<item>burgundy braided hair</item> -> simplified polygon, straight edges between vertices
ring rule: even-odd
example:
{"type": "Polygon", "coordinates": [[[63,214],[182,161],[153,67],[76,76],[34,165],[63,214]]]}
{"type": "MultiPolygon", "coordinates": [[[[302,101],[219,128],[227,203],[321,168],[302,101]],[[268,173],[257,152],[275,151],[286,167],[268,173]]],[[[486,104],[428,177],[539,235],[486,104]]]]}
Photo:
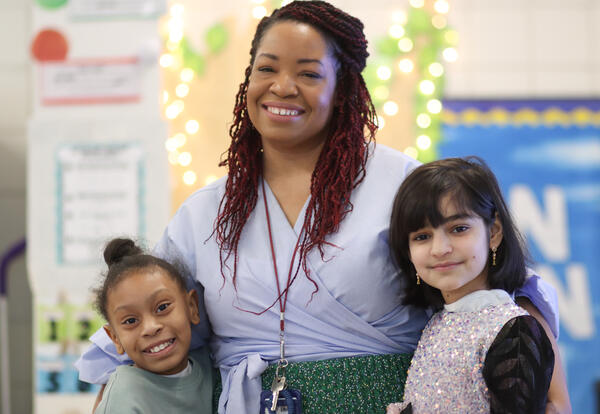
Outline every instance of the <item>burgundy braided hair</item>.
{"type": "Polygon", "coordinates": [[[324,245],[330,244],[325,239],[328,234],[337,232],[341,221],[353,208],[350,198],[352,190],[363,180],[369,150],[368,145],[373,139],[377,129],[375,110],[361,73],[365,66],[368,55],[362,22],[324,1],[294,1],[259,21],[250,51],[250,63],[245,72],[245,80],[240,85],[233,114],[233,124],[230,129],[231,143],[225,157],[218,165],[229,167],[225,193],[220,203],[214,230],[220,249],[221,273],[229,258],[233,255],[233,280],[234,286],[237,274],[238,244],[245,224],[257,202],[259,180],[262,175],[262,165],[261,140],[248,115],[246,96],[249,80],[257,50],[264,35],[274,24],[284,21],[295,21],[310,25],[323,35],[337,63],[337,79],[333,113],[330,123],[330,135],[321,152],[311,179],[311,197],[303,220],[307,224],[299,251],[300,258],[296,274],[301,263],[306,274],[318,290],[318,286],[310,277],[306,262],[307,254],[316,246],[324,260],[324,245]]]}

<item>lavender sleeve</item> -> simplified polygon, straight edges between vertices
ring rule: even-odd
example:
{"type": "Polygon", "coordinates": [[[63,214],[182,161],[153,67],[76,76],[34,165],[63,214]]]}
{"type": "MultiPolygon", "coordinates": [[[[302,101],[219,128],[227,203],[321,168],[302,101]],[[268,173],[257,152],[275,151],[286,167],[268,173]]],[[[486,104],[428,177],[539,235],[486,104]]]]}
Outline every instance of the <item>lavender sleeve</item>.
{"type": "Polygon", "coordinates": [[[515,291],[514,297],[525,297],[531,301],[533,305],[537,308],[549,325],[554,336],[558,340],[559,332],[559,318],[557,294],[555,288],[545,281],[539,276],[529,269],[529,273],[523,286],[515,291]]]}

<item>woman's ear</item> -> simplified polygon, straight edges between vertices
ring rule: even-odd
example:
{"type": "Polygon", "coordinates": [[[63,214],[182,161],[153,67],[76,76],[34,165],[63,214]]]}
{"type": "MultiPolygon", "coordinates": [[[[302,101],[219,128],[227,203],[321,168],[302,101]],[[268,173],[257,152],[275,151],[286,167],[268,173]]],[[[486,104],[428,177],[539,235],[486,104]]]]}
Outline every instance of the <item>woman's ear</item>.
{"type": "Polygon", "coordinates": [[[105,324],[103,328],[109,337],[115,345],[117,352],[122,355],[126,352],[125,351],[116,333],[109,324],[105,324]]]}
{"type": "Polygon", "coordinates": [[[190,322],[194,325],[200,323],[199,309],[198,308],[199,304],[198,295],[195,289],[190,289],[192,290],[188,291],[186,296],[189,315],[190,322]]]}
{"type": "Polygon", "coordinates": [[[490,249],[494,250],[498,248],[502,241],[503,237],[503,229],[501,221],[500,221],[498,213],[496,212],[494,220],[490,228],[490,249]]]}

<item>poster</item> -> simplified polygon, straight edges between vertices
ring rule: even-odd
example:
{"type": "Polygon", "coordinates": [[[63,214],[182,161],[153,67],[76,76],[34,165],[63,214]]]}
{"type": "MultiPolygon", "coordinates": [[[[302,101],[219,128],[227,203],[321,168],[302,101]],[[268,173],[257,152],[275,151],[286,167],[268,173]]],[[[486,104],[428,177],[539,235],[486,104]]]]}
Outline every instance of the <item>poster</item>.
{"type": "Polygon", "coordinates": [[[440,158],[455,156],[478,155],[488,163],[496,175],[520,229],[526,238],[538,274],[556,288],[559,300],[560,322],[559,345],[567,377],[568,386],[574,413],[595,413],[600,403],[597,393],[600,376],[600,300],[600,255],[596,252],[600,242],[600,101],[571,100],[557,101],[445,101],[443,140],[437,145],[440,158]]]}

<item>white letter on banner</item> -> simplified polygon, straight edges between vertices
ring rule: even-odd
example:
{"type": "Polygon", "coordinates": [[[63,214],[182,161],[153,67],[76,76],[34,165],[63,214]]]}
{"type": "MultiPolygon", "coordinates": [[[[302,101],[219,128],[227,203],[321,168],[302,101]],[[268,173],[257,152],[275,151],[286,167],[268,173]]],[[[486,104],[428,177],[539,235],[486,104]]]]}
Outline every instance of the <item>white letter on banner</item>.
{"type": "Polygon", "coordinates": [[[551,266],[545,265],[541,265],[536,268],[536,272],[556,289],[559,307],[560,318],[571,337],[575,339],[587,339],[592,338],[595,334],[595,328],[591,303],[588,275],[585,266],[579,263],[572,263],[566,269],[566,286],[562,285],[551,266]]]}
{"type": "Polygon", "coordinates": [[[519,229],[525,234],[530,234],[547,260],[551,262],[565,262],[570,256],[565,197],[561,188],[556,186],[548,186],[544,188],[544,204],[546,208],[546,218],[530,188],[524,185],[514,185],[510,191],[510,205],[519,229]]]}

